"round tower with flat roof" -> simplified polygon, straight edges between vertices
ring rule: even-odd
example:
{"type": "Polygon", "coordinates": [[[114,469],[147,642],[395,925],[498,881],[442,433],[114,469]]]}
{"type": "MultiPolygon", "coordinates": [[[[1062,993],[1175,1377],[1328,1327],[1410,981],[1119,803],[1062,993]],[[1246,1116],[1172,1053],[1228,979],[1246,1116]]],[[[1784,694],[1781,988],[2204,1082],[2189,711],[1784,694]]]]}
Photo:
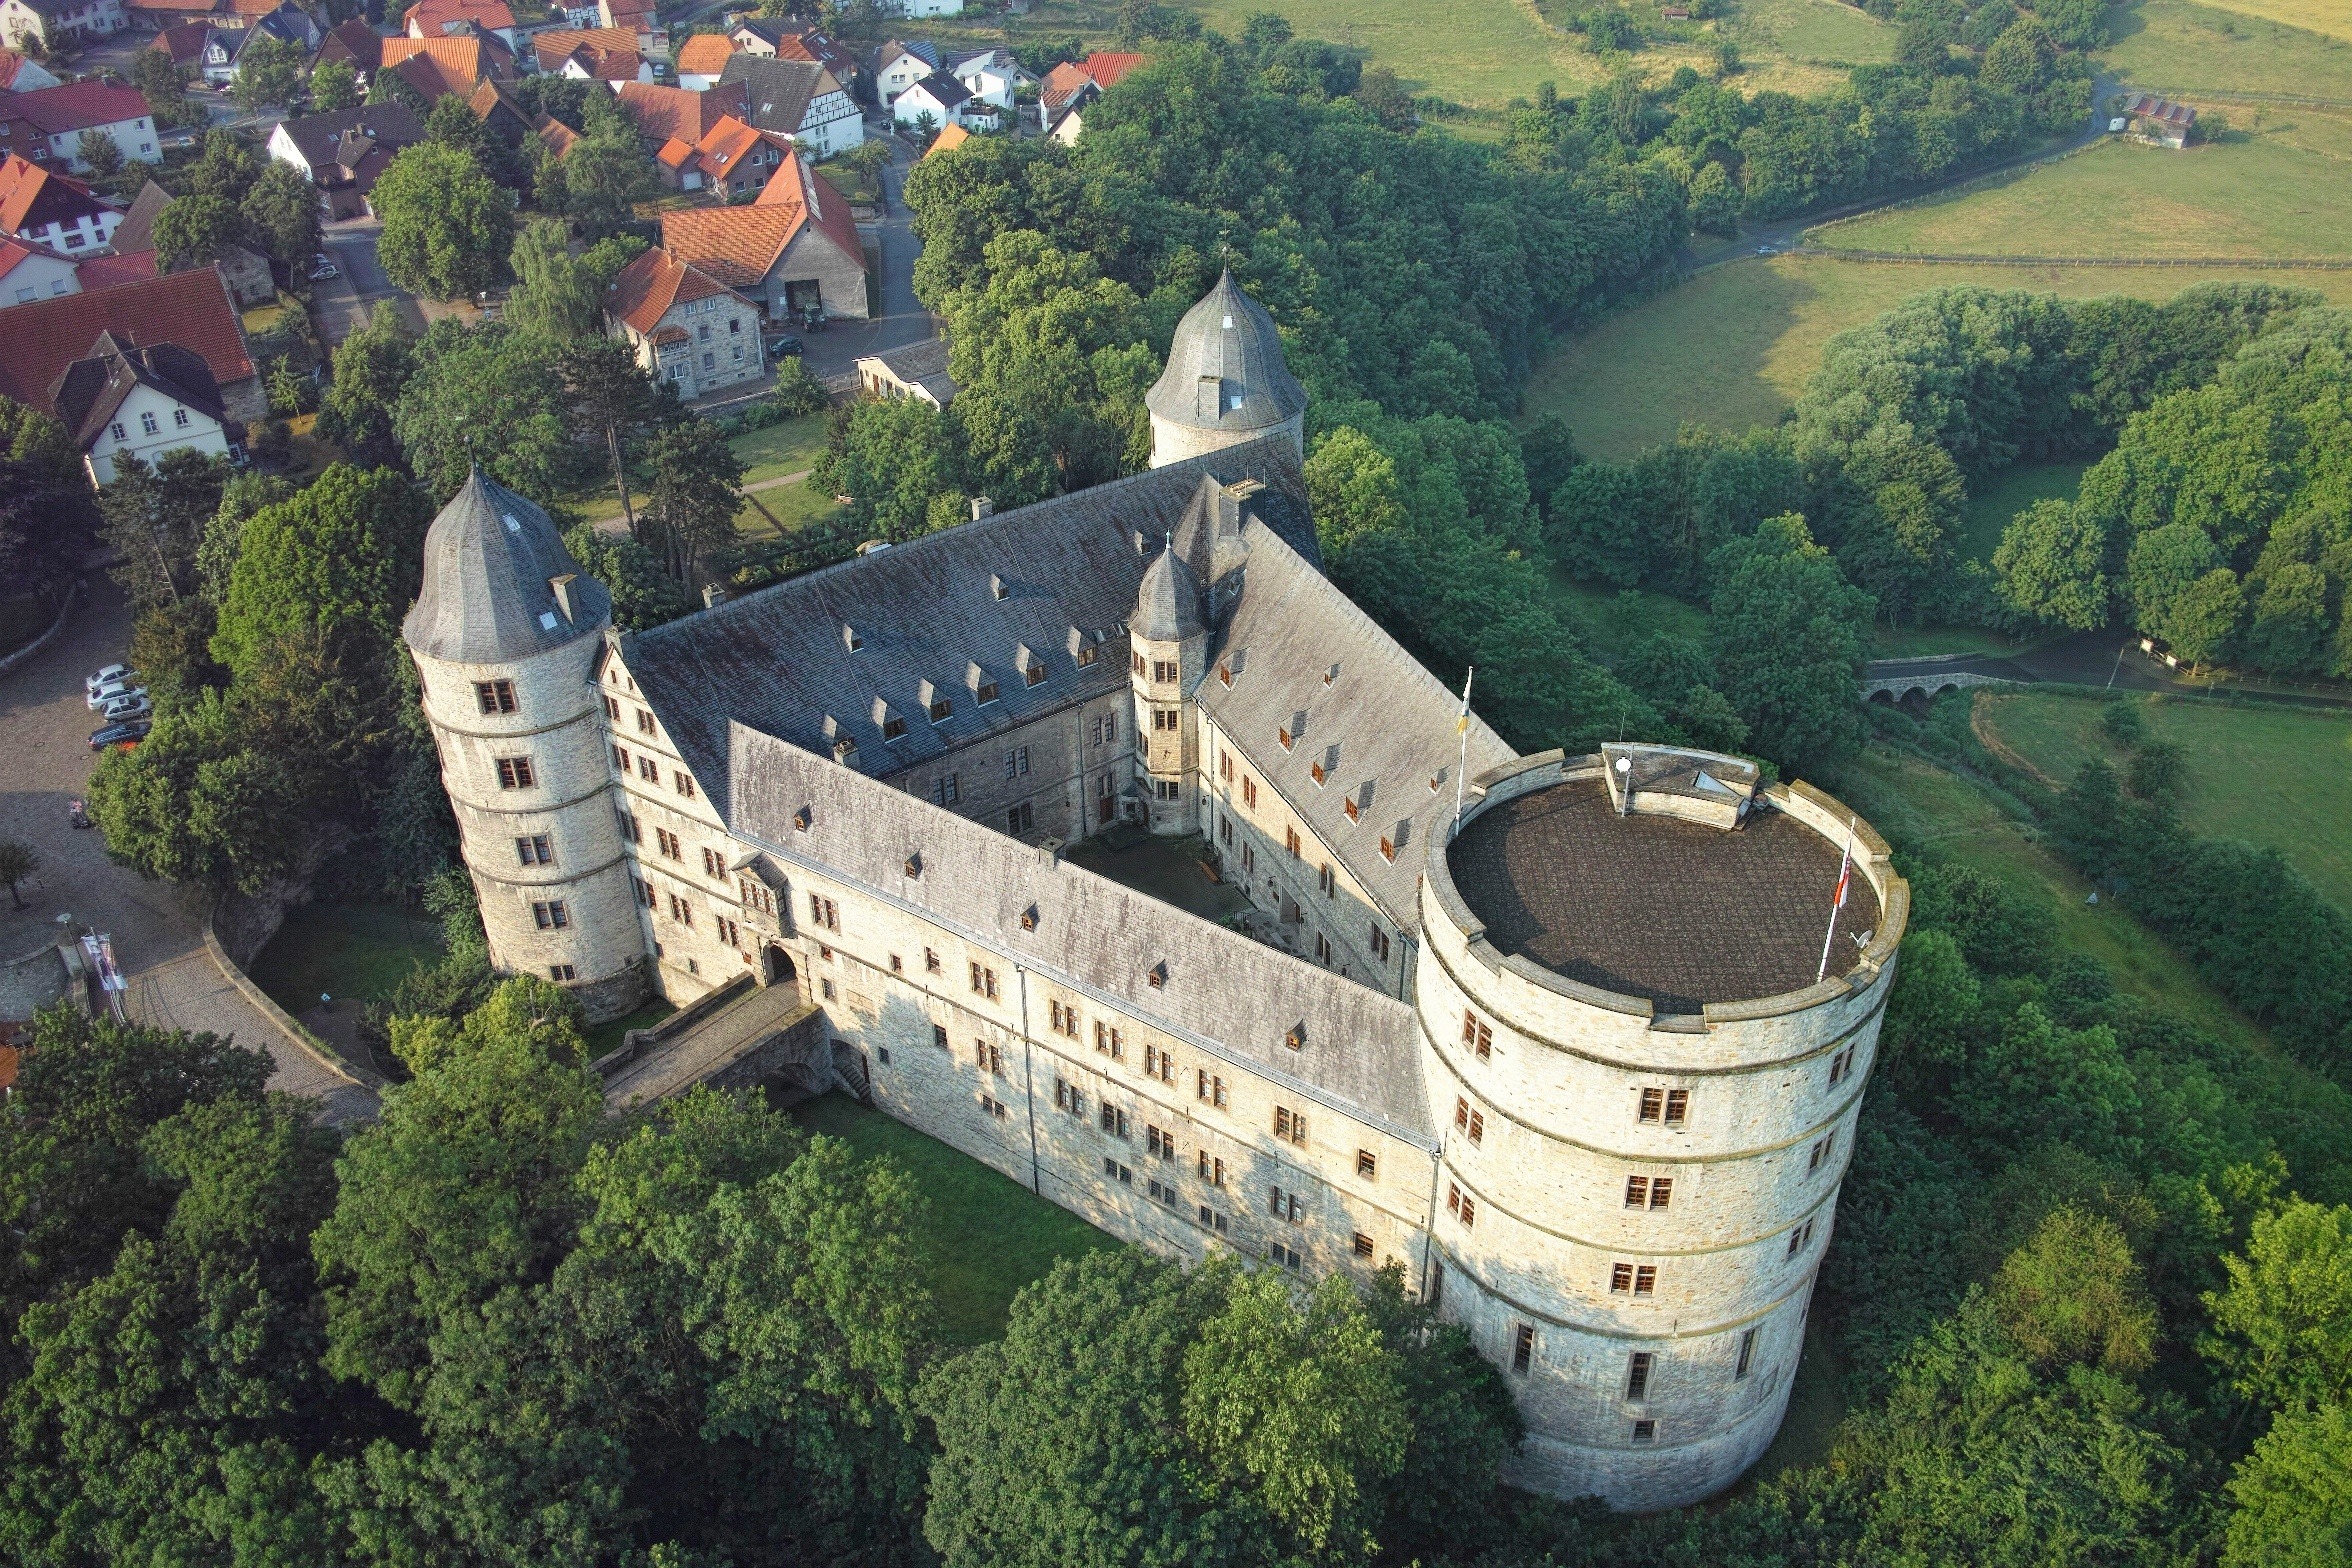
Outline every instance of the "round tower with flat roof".
{"type": "Polygon", "coordinates": [[[605,586],[580,571],[544,510],[475,471],[434,520],[426,539],[423,587],[402,628],[422,680],[423,700],[479,902],[494,968],[553,980],[574,990],[593,1020],[623,1014],[645,995],[643,938],[611,788],[596,662],[610,624],[611,600],[605,586]]]}
{"type": "Polygon", "coordinates": [[[1155,468],[1267,436],[1284,435],[1303,454],[1302,424],[1307,395],[1287,368],[1277,330],[1269,314],[1243,291],[1227,270],[1214,287],[1181,318],[1162,373],[1147,394],[1155,468]]]}
{"type": "Polygon", "coordinates": [[[1439,1307],[1508,1372],[1529,1430],[1512,1479],[1555,1495],[1596,1494],[1622,1510],[1690,1504],[1729,1485],[1766,1450],[1782,1421],[1907,915],[1908,892],[1879,837],[1836,801],[1802,784],[1759,789],[1755,768],[1734,758],[1661,747],[1611,746],[1598,757],[1529,756],[1477,778],[1456,831],[1434,836],[1423,879],[1416,997],[1432,1116],[1443,1137],[1434,1221],[1439,1307]]]}

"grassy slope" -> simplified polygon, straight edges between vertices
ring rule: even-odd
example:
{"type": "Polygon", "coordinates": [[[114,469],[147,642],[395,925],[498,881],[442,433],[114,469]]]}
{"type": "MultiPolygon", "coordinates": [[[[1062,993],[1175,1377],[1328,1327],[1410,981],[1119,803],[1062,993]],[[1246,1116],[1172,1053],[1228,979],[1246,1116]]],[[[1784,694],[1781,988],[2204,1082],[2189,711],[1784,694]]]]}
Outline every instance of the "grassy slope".
{"type": "MultiPolygon", "coordinates": [[[[1563,344],[1540,366],[1527,391],[1525,414],[1558,413],[1568,422],[1584,452],[1619,460],[1671,435],[1685,421],[1734,430],[1779,419],[1818,365],[1823,346],[1836,332],[1866,323],[1910,295],[1956,284],[2049,292],[2077,298],[2121,293],[2161,300],[2196,282],[2250,275],[2223,269],[2098,267],[2084,268],[1853,262],[1785,255],[1726,263],[1605,319],[1563,344]]],[[[2352,301],[2352,272],[2272,271],[2251,275],[2286,285],[2315,288],[2339,303],[2352,301]]]]}
{"type": "Polygon", "coordinates": [[[437,963],[443,953],[439,923],[387,905],[320,903],[296,911],[248,968],[252,977],[272,999],[296,1015],[316,1005],[321,994],[373,1001],[389,993],[416,965],[437,963]]]}
{"type": "Polygon", "coordinates": [[[1046,1273],[1055,1261],[1118,1242],[946,1144],[840,1095],[827,1095],[796,1108],[792,1115],[805,1130],[840,1138],[862,1157],[888,1155],[910,1172],[931,1205],[922,1236],[932,1263],[930,1284],[938,1301],[943,1337],[955,1346],[981,1343],[1001,1335],[1013,1296],[1024,1285],[1046,1273]]]}
{"type": "Polygon", "coordinates": [[[2139,4],[2111,9],[2110,24],[2115,40],[2102,54],[2103,62],[2123,80],[2138,88],[2270,93],[2352,101],[2352,26],[2345,22],[2343,0],[2226,0],[2219,6],[2189,0],[2140,0],[2139,4]]]}
{"type": "MultiPolygon", "coordinates": [[[[2182,819],[2199,833],[2274,847],[2341,906],[2352,910],[2352,714],[2263,705],[2227,706],[2212,703],[2153,701],[2143,707],[2151,735],[2183,748],[2188,768],[2182,819]]],[[[2104,741],[2099,700],[2048,692],[1980,696],[1978,720],[2039,773],[2063,781],[2083,762],[2098,757],[2121,766],[2122,754],[2104,741]]]]}
{"type": "Polygon", "coordinates": [[[1808,235],[1813,243],[1843,249],[1959,255],[2338,257],[2352,252],[2352,164],[2343,157],[2345,125],[2315,111],[2299,111],[2283,120],[2271,114],[2262,129],[2231,131],[2220,143],[2178,151],[2120,142],[1968,188],[1954,195],[1823,227],[1808,235]]]}
{"type": "Polygon", "coordinates": [[[827,416],[819,413],[730,437],[729,446],[746,467],[744,483],[751,484],[808,469],[826,444],[827,416]]]}

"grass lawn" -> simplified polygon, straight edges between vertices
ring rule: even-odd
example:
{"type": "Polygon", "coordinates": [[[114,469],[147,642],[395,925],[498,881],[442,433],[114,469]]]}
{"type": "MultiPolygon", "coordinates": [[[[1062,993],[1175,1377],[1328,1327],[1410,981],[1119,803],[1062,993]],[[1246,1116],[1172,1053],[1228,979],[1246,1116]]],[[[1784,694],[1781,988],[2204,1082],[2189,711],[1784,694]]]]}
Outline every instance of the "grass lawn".
{"type": "Polygon", "coordinates": [[[1960,559],[1989,562],[2008,524],[2017,513],[2044,499],[2074,499],[2087,463],[2054,462],[2050,463],[2019,463],[1989,476],[1969,495],[1957,550],[1960,559]]]}
{"type": "Polygon", "coordinates": [[[1841,0],[1739,0],[1725,28],[1744,58],[1768,59],[1777,56],[1808,64],[1843,65],[1890,62],[1894,57],[1897,28],[1841,0]]]}
{"type": "Polygon", "coordinates": [[[807,480],[767,489],[747,498],[735,521],[740,536],[750,539],[772,539],[794,532],[812,523],[831,520],[848,510],[807,480]]]}
{"type": "Polygon", "coordinates": [[[254,981],[287,1011],[298,1015],[317,1004],[321,994],[374,1001],[388,994],[416,965],[437,963],[443,952],[439,922],[389,905],[318,903],[291,912],[284,926],[247,968],[254,981]]]}
{"type": "Polygon", "coordinates": [[[2344,139],[2330,116],[2299,110],[2283,124],[2271,116],[2262,129],[2232,129],[2219,143],[2177,151],[2116,140],[2083,154],[1981,182],[1941,198],[1817,228],[1808,234],[1809,242],[1833,248],[1948,255],[2337,257],[2352,254],[2352,162],[2330,146],[2344,139]]]}
{"type": "Polygon", "coordinates": [[[1044,1275],[1056,1260],[1119,1244],[1113,1238],[944,1143],[839,1094],[829,1094],[795,1108],[792,1116],[804,1130],[843,1139],[861,1157],[889,1156],[909,1171],[930,1202],[923,1239],[930,1256],[932,1289],[938,1302],[943,1338],[952,1345],[978,1345],[1002,1334],[1012,1298],[1022,1286],[1044,1275]]]}
{"type": "Polygon", "coordinates": [[[654,997],[629,1013],[589,1028],[584,1035],[588,1061],[592,1061],[620,1047],[629,1030],[650,1027],[676,1011],[672,1003],[654,997]]]}
{"type": "Polygon", "coordinates": [[[2089,954],[2107,967],[2115,985],[2244,1047],[2277,1060],[2278,1054],[2267,1034],[2196,977],[2166,943],[2115,902],[2085,903],[2091,888],[2029,834],[2028,830],[1975,784],[1923,760],[1873,747],[1848,767],[1835,792],[1893,840],[1933,856],[1975,867],[2052,910],[2062,945],[2089,954]]]}
{"type": "Polygon", "coordinates": [[[1569,424],[1582,451],[1618,461],[1669,437],[1685,421],[1731,430],[1778,421],[1818,366],[1824,344],[1834,333],[1866,323],[1910,295],[1956,284],[2055,293],[2071,297],[2126,294],[2160,301],[2197,282],[2242,276],[2321,291],[2336,303],[2352,302],[2352,272],[2106,267],[2027,267],[1965,264],[1867,263],[1784,255],[1727,262],[1607,318],[1558,346],[1538,368],[1525,396],[1525,416],[1556,412],[1569,424]]]}
{"type": "Polygon", "coordinates": [[[1709,617],[1702,607],[1667,595],[1643,590],[1620,590],[1604,583],[1579,581],[1557,566],[1550,569],[1554,608],[1589,652],[1608,662],[1651,635],[1662,632],[1704,642],[1709,617]]]}
{"type": "MultiPolygon", "coordinates": [[[[2114,7],[2109,14],[2114,41],[2099,56],[2109,69],[2136,88],[2191,93],[2198,89],[2352,101],[2352,29],[2344,0],[2225,0],[2220,4],[2200,4],[2193,0],[2140,0],[2140,4],[2114,7]]],[[[2227,111],[2233,125],[2239,121],[2238,110],[2227,111]]]]}
{"type": "Polygon", "coordinates": [[[807,470],[826,445],[827,417],[821,412],[733,436],[728,442],[737,457],[745,464],[744,483],[749,484],[807,470]]]}
{"type": "MultiPolygon", "coordinates": [[[[2234,704],[2142,698],[2148,730],[2154,737],[2181,747],[2187,760],[2182,820],[2197,832],[2276,848],[2339,906],[2352,911],[2352,714],[2263,704],[2234,704]]],[[[1979,695],[1978,721],[2041,774],[2063,781],[2084,761],[2101,757],[2120,766],[2123,754],[2108,745],[2098,721],[2102,703],[2096,699],[2049,692],[1979,695]]]]}
{"type": "MultiPolygon", "coordinates": [[[[1600,61],[1583,49],[1581,38],[1546,24],[1533,6],[1510,0],[1458,0],[1439,15],[1412,0],[1175,0],[1229,38],[1239,39],[1247,15],[1264,9],[1287,17],[1299,37],[1318,37],[1361,53],[1368,64],[1391,67],[1412,93],[1435,93],[1468,106],[1499,107],[1513,96],[1532,97],[1538,82],[1552,79],[1565,94],[1605,78],[1600,61]]],[[[1645,53],[1634,57],[1638,65],[1649,63],[1645,53]]]]}

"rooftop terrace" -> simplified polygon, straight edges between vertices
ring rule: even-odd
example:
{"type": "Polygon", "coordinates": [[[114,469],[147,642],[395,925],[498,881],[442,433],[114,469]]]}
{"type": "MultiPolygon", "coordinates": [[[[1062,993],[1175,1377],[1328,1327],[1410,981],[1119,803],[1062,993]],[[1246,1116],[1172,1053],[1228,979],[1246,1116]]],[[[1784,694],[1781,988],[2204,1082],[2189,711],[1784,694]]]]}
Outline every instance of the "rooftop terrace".
{"type": "MultiPolygon", "coordinates": [[[[1618,816],[1600,779],[1590,777],[1498,803],[1467,824],[1447,855],[1460,895],[1485,925],[1488,942],[1582,984],[1650,1000],[1661,1014],[1696,1014],[1704,1005],[1776,996],[1813,985],[1843,847],[1759,800],[1742,827],[1731,832],[1662,815],[1618,816]]],[[[1857,873],[1838,923],[1831,973],[1849,971],[1859,951],[1850,939],[1876,928],[1880,912],[1873,888],[1857,873]]]]}

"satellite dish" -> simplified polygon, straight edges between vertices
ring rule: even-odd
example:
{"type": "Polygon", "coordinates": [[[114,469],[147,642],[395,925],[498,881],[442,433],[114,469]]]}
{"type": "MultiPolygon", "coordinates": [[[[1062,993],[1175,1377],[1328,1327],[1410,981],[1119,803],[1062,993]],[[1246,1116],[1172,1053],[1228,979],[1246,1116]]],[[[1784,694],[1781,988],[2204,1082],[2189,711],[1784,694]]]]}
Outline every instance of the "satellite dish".
{"type": "Polygon", "coordinates": [[[1616,770],[1621,774],[1630,773],[1630,759],[1625,757],[1619,757],[1615,763],[1616,770]]]}

